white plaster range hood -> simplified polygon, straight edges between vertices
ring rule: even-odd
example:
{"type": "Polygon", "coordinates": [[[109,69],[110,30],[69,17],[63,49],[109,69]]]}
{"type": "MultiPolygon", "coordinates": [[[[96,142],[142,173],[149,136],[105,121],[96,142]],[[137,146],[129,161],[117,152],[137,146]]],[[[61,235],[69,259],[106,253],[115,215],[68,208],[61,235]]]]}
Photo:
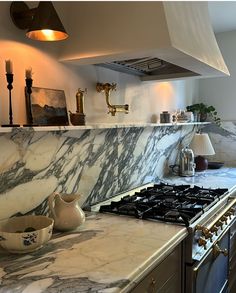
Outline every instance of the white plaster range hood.
{"type": "Polygon", "coordinates": [[[227,76],[229,73],[218,46],[210,21],[207,2],[185,1],[162,2],[156,1],[127,2],[123,1],[119,2],[99,2],[71,2],[67,9],[70,16],[68,20],[68,27],[70,38],[64,44],[60,60],[77,64],[95,64],[131,74],[139,75],[142,81],[179,78],[194,76],[199,77],[206,77],[227,76]]]}

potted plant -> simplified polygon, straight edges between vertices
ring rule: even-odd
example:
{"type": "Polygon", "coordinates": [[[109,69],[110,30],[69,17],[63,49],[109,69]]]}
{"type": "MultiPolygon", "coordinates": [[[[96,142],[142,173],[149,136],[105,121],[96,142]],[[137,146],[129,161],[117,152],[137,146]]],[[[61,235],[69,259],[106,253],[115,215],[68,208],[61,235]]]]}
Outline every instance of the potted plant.
{"type": "Polygon", "coordinates": [[[201,103],[195,103],[197,104],[190,105],[186,107],[187,111],[191,111],[192,112],[199,117],[197,121],[204,122],[209,116],[219,127],[221,124],[221,120],[218,116],[218,114],[215,108],[216,107],[205,105],[207,104],[201,103]]]}

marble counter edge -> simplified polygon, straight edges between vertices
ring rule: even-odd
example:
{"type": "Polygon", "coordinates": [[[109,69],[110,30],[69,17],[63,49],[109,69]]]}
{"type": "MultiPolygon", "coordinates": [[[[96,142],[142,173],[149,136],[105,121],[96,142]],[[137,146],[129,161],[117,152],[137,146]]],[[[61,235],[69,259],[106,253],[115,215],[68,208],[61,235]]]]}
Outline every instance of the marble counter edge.
{"type": "Polygon", "coordinates": [[[98,129],[104,129],[121,128],[125,128],[152,127],[158,127],[179,126],[185,126],[202,125],[206,125],[211,123],[209,122],[188,122],[184,123],[123,123],[125,124],[119,123],[120,124],[106,123],[92,124],[77,126],[67,125],[69,126],[45,126],[23,127],[24,126],[16,127],[0,127],[0,133],[7,133],[11,132],[15,129],[19,130],[23,130],[44,131],[73,131],[77,130],[98,129]]]}
{"type": "MultiPolygon", "coordinates": [[[[162,245],[156,248],[153,252],[149,257],[144,259],[136,268],[136,269],[129,273],[125,279],[129,282],[120,286],[110,288],[111,292],[127,293],[131,290],[149,273],[160,263],[173,251],[173,249],[183,241],[188,234],[188,230],[185,226],[181,226],[183,227],[180,227],[179,231],[172,236],[162,245]]],[[[87,217],[88,216],[90,215],[92,216],[91,220],[93,221],[92,218],[98,214],[93,212],[94,213],[88,213],[87,217]]],[[[166,225],[163,223],[158,223],[161,224],[166,225]]],[[[7,257],[7,252],[6,255],[7,257]]]]}
{"type": "Polygon", "coordinates": [[[180,231],[160,248],[157,252],[148,259],[147,260],[143,265],[139,267],[137,271],[135,271],[133,275],[129,277],[130,282],[123,288],[122,288],[120,292],[123,293],[127,293],[129,292],[137,286],[139,282],[141,282],[143,278],[147,275],[166,258],[174,249],[178,245],[186,238],[188,234],[188,231],[184,226],[183,229],[180,231]]]}

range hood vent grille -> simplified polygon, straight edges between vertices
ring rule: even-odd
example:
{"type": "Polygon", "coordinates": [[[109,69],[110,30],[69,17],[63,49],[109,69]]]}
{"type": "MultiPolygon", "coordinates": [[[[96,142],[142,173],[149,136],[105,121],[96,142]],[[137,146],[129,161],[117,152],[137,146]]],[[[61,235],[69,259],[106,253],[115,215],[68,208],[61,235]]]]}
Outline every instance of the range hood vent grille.
{"type": "Polygon", "coordinates": [[[110,63],[101,63],[96,65],[116,71],[139,76],[144,80],[149,80],[148,76],[150,77],[156,76],[160,77],[157,79],[164,79],[173,74],[177,77],[179,76],[182,77],[183,75],[188,76],[197,76],[198,74],[186,69],[176,65],[170,63],[155,57],[156,58],[150,57],[144,57],[142,58],[138,58],[126,60],[109,62],[110,63]],[[147,79],[144,78],[147,77],[147,79]]]}

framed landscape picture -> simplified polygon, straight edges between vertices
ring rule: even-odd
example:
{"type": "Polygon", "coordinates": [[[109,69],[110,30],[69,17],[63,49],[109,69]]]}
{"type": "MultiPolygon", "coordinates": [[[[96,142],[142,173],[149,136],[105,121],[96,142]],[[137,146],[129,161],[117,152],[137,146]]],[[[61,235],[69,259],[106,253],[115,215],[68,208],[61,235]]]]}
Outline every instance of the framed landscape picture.
{"type": "Polygon", "coordinates": [[[29,99],[26,89],[25,90],[27,110],[27,115],[29,119],[29,107],[31,107],[32,116],[34,124],[45,126],[62,125],[69,125],[66,102],[65,94],[63,90],[51,89],[35,87],[32,87],[32,92],[29,99]]]}

